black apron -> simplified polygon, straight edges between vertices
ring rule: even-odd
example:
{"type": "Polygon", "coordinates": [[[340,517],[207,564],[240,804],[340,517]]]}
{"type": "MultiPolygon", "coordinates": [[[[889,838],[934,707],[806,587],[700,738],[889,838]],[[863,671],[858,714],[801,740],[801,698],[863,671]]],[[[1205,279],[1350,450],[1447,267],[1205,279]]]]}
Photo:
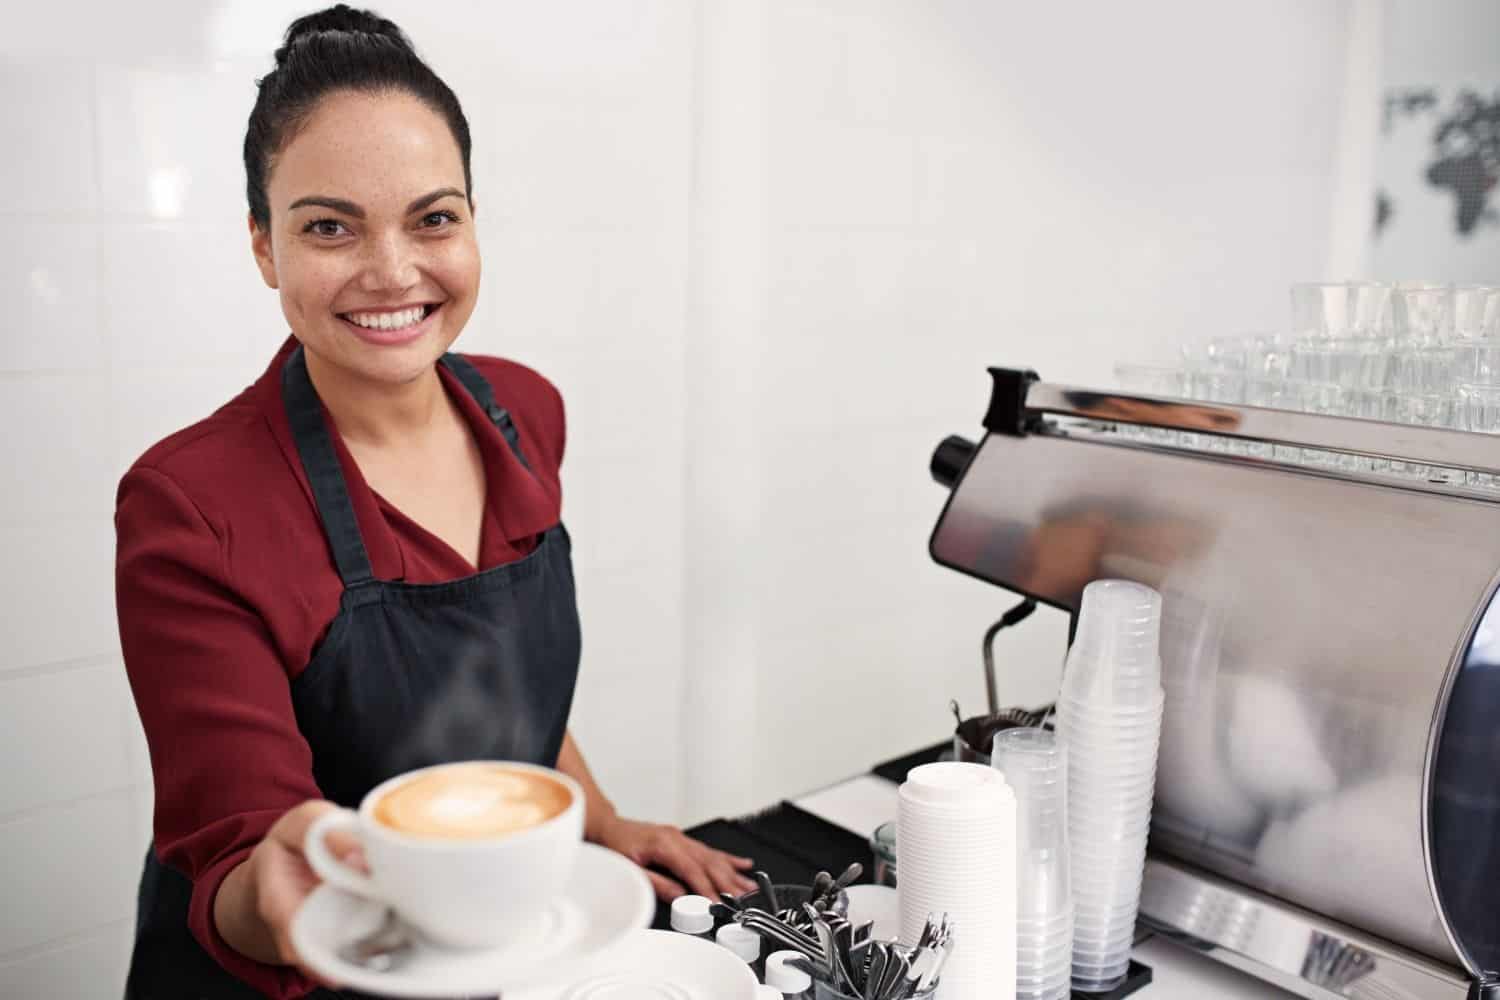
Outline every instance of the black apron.
{"type": "MultiPolygon", "coordinates": [[[[311,746],[316,783],[326,799],[351,809],[380,782],[415,767],[471,759],[502,759],[554,766],[564,738],[580,657],[580,637],[568,535],[560,523],[546,532],[535,549],[521,560],[440,585],[375,580],[327,426],[299,345],[283,368],[282,393],[292,431],[344,589],[338,612],[307,668],[291,684],[298,728],[311,746]]],[[[163,864],[148,850],[138,901],[137,932],[126,989],[127,1000],[254,997],[259,994],[221,968],[187,930],[190,879],[163,864]]],[[[462,357],[449,353],[442,360],[493,421],[522,465],[529,469],[509,413],[495,402],[489,383],[462,357]]],[[[313,997],[341,995],[320,989],[313,997]]]]}

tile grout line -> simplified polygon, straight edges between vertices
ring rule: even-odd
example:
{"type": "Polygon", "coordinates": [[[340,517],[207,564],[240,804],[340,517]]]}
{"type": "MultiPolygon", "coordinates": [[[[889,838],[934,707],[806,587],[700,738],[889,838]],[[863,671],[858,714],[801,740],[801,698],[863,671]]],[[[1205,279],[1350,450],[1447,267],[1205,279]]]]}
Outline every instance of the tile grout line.
{"type": "Polygon", "coordinates": [[[67,809],[97,799],[123,797],[144,787],[146,782],[132,781],[127,784],[111,786],[107,788],[69,798],[45,802],[13,812],[0,815],[0,828],[16,823],[33,819],[47,812],[67,809]]]}
{"type": "Polygon", "coordinates": [[[119,652],[111,652],[32,665],[23,667],[9,668],[0,667],[0,684],[10,681],[65,673],[97,667],[121,664],[119,652]]]}
{"type": "Polygon", "coordinates": [[[0,969],[30,959],[43,956],[103,936],[108,933],[122,929],[128,929],[132,922],[131,918],[123,918],[91,926],[53,939],[12,951],[0,952],[0,969]]]}

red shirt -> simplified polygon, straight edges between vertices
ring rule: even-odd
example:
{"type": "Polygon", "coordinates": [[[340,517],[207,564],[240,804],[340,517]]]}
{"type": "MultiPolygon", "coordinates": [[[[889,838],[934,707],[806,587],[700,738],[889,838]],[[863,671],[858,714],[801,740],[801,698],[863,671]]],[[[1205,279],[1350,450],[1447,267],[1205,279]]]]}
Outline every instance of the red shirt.
{"type": "MultiPolygon", "coordinates": [[[[189,926],[196,939],[230,972],[271,997],[298,998],[315,987],[292,969],[253,962],[227,945],[216,930],[211,909],[219,884],[288,808],[322,795],[313,779],[310,749],[295,721],[289,684],[305,666],[338,609],[342,588],[288,424],[280,389],[282,363],[296,343],[290,339],[257,382],[211,416],[155,445],[125,474],[117,494],[117,608],[125,665],[149,745],[155,790],[154,843],[158,858],[193,881],[189,926]]],[[[533,475],[518,462],[491,421],[446,368],[438,366],[444,386],[470,425],[483,456],[487,485],[479,570],[514,561],[534,549],[540,534],[560,521],[559,471],[566,431],[561,396],[543,376],[521,365],[496,358],[471,356],[501,405],[510,410],[533,475]]],[[[460,554],[372,492],[324,411],[376,578],[433,584],[471,575],[475,571],[460,554]]]]}

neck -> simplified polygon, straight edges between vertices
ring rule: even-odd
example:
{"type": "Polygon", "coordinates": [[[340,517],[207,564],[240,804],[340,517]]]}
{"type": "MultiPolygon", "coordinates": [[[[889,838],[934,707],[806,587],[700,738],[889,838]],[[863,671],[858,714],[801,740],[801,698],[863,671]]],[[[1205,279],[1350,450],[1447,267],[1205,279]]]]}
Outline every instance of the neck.
{"type": "Polygon", "coordinates": [[[304,350],[308,374],[319,397],[348,445],[384,448],[422,438],[448,414],[447,397],[434,364],[417,377],[407,382],[395,384],[370,380],[326,362],[314,352],[304,350]]]}

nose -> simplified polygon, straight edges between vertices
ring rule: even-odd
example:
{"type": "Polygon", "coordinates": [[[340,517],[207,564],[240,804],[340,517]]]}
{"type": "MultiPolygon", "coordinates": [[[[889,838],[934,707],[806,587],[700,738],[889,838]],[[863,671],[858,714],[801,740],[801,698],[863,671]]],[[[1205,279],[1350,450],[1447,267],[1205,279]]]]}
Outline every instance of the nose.
{"type": "Polygon", "coordinates": [[[402,290],[415,286],[420,280],[416,250],[402,234],[393,233],[383,235],[366,242],[366,251],[360,278],[360,286],[363,291],[377,293],[402,290]]]}

